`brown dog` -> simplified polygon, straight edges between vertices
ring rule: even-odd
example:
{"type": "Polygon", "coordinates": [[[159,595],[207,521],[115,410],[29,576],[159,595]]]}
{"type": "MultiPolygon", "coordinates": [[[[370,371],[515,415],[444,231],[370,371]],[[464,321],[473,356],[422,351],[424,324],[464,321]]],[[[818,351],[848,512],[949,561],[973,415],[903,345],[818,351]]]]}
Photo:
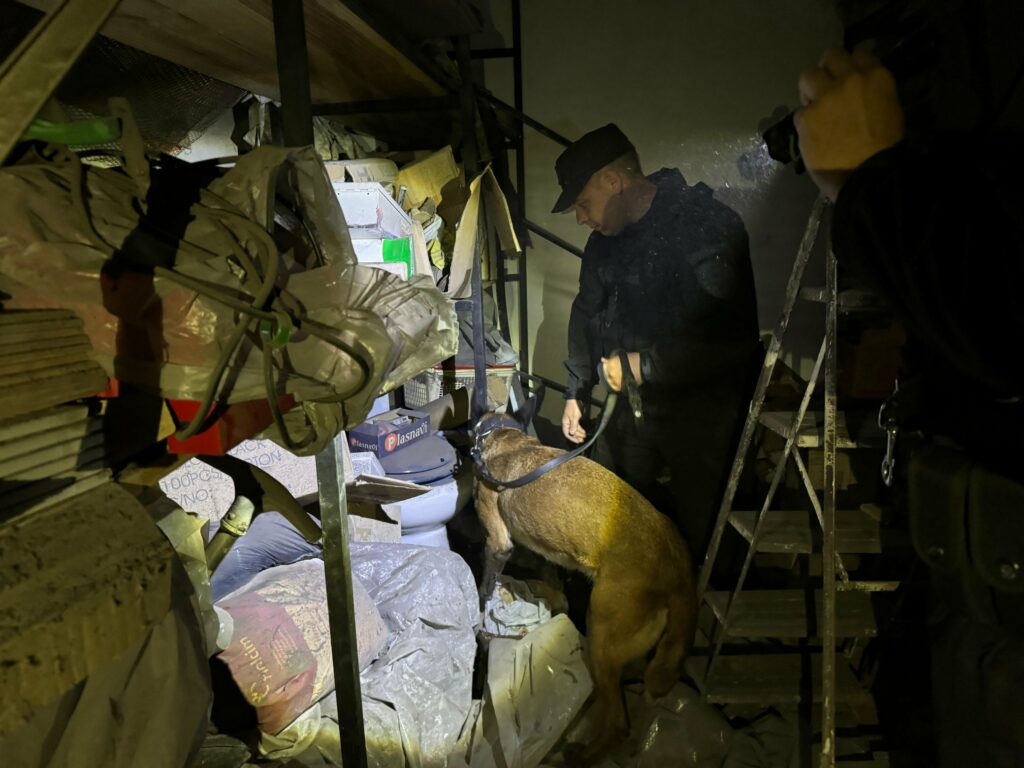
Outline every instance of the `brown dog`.
{"type": "MultiPolygon", "coordinates": [[[[495,582],[517,541],[554,563],[583,572],[593,583],[588,615],[589,665],[595,688],[596,706],[595,732],[582,756],[585,763],[595,761],[629,731],[620,686],[624,666],[655,651],[644,673],[645,693],[652,698],[666,694],[679,678],[681,664],[691,645],[696,623],[696,598],[688,549],[672,523],[642,496],[614,474],[586,458],[576,457],[522,487],[497,486],[477,476],[474,500],[486,535],[486,557],[481,593],[482,602],[493,592],[495,582]]],[[[494,415],[485,417],[477,427],[479,453],[490,475],[503,481],[522,477],[564,451],[546,447],[516,428],[508,417],[494,415]]]]}

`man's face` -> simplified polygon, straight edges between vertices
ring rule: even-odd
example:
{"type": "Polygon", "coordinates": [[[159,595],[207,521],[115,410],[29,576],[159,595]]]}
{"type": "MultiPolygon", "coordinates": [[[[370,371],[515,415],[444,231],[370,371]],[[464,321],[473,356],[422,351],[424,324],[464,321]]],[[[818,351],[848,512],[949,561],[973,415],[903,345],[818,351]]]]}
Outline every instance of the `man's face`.
{"type": "Polygon", "coordinates": [[[577,224],[586,225],[606,236],[615,236],[624,228],[626,221],[622,195],[622,181],[615,172],[605,169],[594,174],[576,199],[574,206],[577,224]]]}

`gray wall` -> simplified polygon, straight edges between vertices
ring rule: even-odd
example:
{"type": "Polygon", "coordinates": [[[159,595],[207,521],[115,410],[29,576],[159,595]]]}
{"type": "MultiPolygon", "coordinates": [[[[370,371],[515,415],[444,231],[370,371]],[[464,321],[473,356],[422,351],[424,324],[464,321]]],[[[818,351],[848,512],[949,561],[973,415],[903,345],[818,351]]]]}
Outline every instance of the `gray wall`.
{"type": "MultiPolygon", "coordinates": [[[[525,111],[570,139],[613,120],[633,139],[647,173],[662,167],[678,167],[691,184],[703,180],[743,216],[750,234],[762,329],[772,329],[777,319],[785,282],[816,192],[808,179],[774,163],[760,148],[759,124],[779,107],[797,107],[796,76],[840,39],[841,28],[829,0],[638,0],[628,3],[611,0],[522,0],[525,111]]],[[[529,256],[529,306],[531,363],[535,371],[564,382],[565,335],[570,305],[577,289],[579,260],[535,237],[529,256]]],[[[557,194],[553,165],[561,147],[527,128],[527,214],[532,220],[582,247],[588,231],[576,225],[572,215],[559,216],[548,213],[557,194]]],[[[806,375],[820,339],[820,312],[806,307],[794,317],[795,351],[786,361],[806,375]]],[[[487,85],[511,102],[511,67],[503,61],[487,63],[487,85]]],[[[511,41],[508,1],[492,0],[495,25],[511,41]]],[[[807,282],[821,281],[813,268],[807,282]]]]}

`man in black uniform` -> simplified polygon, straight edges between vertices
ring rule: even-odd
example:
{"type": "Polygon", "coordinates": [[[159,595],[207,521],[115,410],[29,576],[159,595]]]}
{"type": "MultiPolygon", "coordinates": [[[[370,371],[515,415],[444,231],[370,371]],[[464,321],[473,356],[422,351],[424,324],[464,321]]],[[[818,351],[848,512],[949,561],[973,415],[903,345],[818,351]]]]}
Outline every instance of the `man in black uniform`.
{"type": "Polygon", "coordinates": [[[568,390],[562,425],[567,440],[581,444],[587,435],[580,421],[600,364],[612,389],[620,389],[630,372],[639,386],[642,414],[639,420],[628,402],[621,402],[605,434],[599,459],[665,511],[673,511],[659,496],[658,474],[668,467],[677,522],[690,544],[696,565],[702,561],[749,399],[760,352],[755,295],[746,230],[737,213],[715,199],[706,184],[688,185],[678,170],[664,169],[645,177],[633,145],[613,123],[589,133],[565,150],[555,164],[562,192],[553,211],[574,210],[578,222],[594,230],[586,245],[580,272],[580,288],[571,310],[568,337],[568,390]],[[624,372],[619,351],[626,354],[630,370],[624,372]]]}
{"type": "MultiPolygon", "coordinates": [[[[931,682],[938,760],[942,768],[971,765],[1005,768],[1024,766],[1024,509],[1024,300],[1024,193],[1020,125],[1012,131],[1004,108],[987,110],[979,130],[950,133],[923,131],[909,137],[891,73],[867,54],[830,51],[799,79],[803,107],[796,119],[802,157],[822,193],[836,202],[831,239],[841,268],[858,274],[891,303],[908,329],[898,397],[901,430],[912,434],[913,450],[905,471],[910,529],[916,551],[931,569],[931,682]]],[[[996,66],[982,78],[990,84],[991,105],[1012,106],[1022,71],[1019,38],[1007,36],[1007,53],[1016,52],[1014,67],[996,66]]]]}

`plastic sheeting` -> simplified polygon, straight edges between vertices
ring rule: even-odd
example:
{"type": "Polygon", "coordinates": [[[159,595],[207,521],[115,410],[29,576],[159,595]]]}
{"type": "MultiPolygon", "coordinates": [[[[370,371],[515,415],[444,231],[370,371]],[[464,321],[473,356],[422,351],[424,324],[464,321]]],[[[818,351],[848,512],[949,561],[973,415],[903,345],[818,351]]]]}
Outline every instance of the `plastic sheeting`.
{"type": "Polygon", "coordinates": [[[475,724],[471,747],[467,755],[470,768],[535,768],[556,744],[580,711],[592,691],[592,683],[583,656],[583,638],[566,615],[558,615],[519,640],[495,639],[490,642],[486,697],[481,714],[475,724]]]}
{"type": "MultiPolygon", "coordinates": [[[[667,695],[654,702],[646,701],[641,684],[626,685],[624,693],[631,729],[630,736],[618,745],[594,768],[765,768],[790,768],[795,740],[794,723],[775,712],[768,712],[742,728],[734,729],[718,708],[703,702],[699,692],[679,682],[667,695]]],[[[568,735],[566,741],[580,740],[591,726],[588,720],[591,710],[587,710],[568,735]]],[[[553,754],[544,759],[541,768],[553,768],[565,765],[562,754],[553,754]]]]}
{"type": "MultiPolygon", "coordinates": [[[[303,328],[295,332],[285,348],[274,353],[278,390],[305,400],[344,399],[343,421],[350,425],[361,421],[375,397],[456,353],[458,329],[454,310],[428,280],[404,281],[383,271],[357,265],[343,217],[322,164],[311,149],[259,148],[240,157],[236,165],[210,184],[189,208],[189,195],[202,186],[195,173],[173,166],[155,174],[151,189],[142,161],[133,177],[117,169],[84,168],[74,156],[62,153],[49,160],[32,154],[14,166],[0,170],[0,214],[6,225],[0,245],[0,290],[11,295],[8,308],[65,307],[82,317],[98,360],[110,375],[166,397],[199,400],[216,368],[215,364],[236,322],[234,310],[161,276],[105,271],[115,251],[155,262],[173,262],[175,270],[242,297],[246,295],[244,258],[259,263],[261,232],[273,230],[275,192],[293,200],[326,262],[322,265],[296,240],[280,257],[278,284],[303,305],[303,328]],[[340,342],[330,342],[307,331],[318,325],[340,342]],[[165,233],[177,226],[182,230],[178,241],[165,233]],[[139,217],[139,209],[148,205],[147,219],[139,217]]],[[[265,398],[261,354],[246,340],[231,366],[232,389],[221,399],[232,402],[265,398]]]]}
{"type": "Polygon", "coordinates": [[[552,616],[551,608],[545,600],[534,596],[528,584],[507,576],[501,576],[494,592],[485,604],[483,616],[483,632],[494,637],[516,638],[525,636],[533,629],[550,620],[552,616]]]}
{"type": "MultiPolygon", "coordinates": [[[[351,543],[353,574],[366,586],[390,632],[391,642],[382,655],[361,675],[364,722],[371,768],[428,768],[448,766],[473,710],[471,687],[479,612],[475,583],[468,565],[457,555],[449,551],[405,545],[351,543]]],[[[341,766],[335,698],[330,695],[276,737],[262,736],[260,750],[267,758],[297,757],[302,765],[341,766]]]]}

